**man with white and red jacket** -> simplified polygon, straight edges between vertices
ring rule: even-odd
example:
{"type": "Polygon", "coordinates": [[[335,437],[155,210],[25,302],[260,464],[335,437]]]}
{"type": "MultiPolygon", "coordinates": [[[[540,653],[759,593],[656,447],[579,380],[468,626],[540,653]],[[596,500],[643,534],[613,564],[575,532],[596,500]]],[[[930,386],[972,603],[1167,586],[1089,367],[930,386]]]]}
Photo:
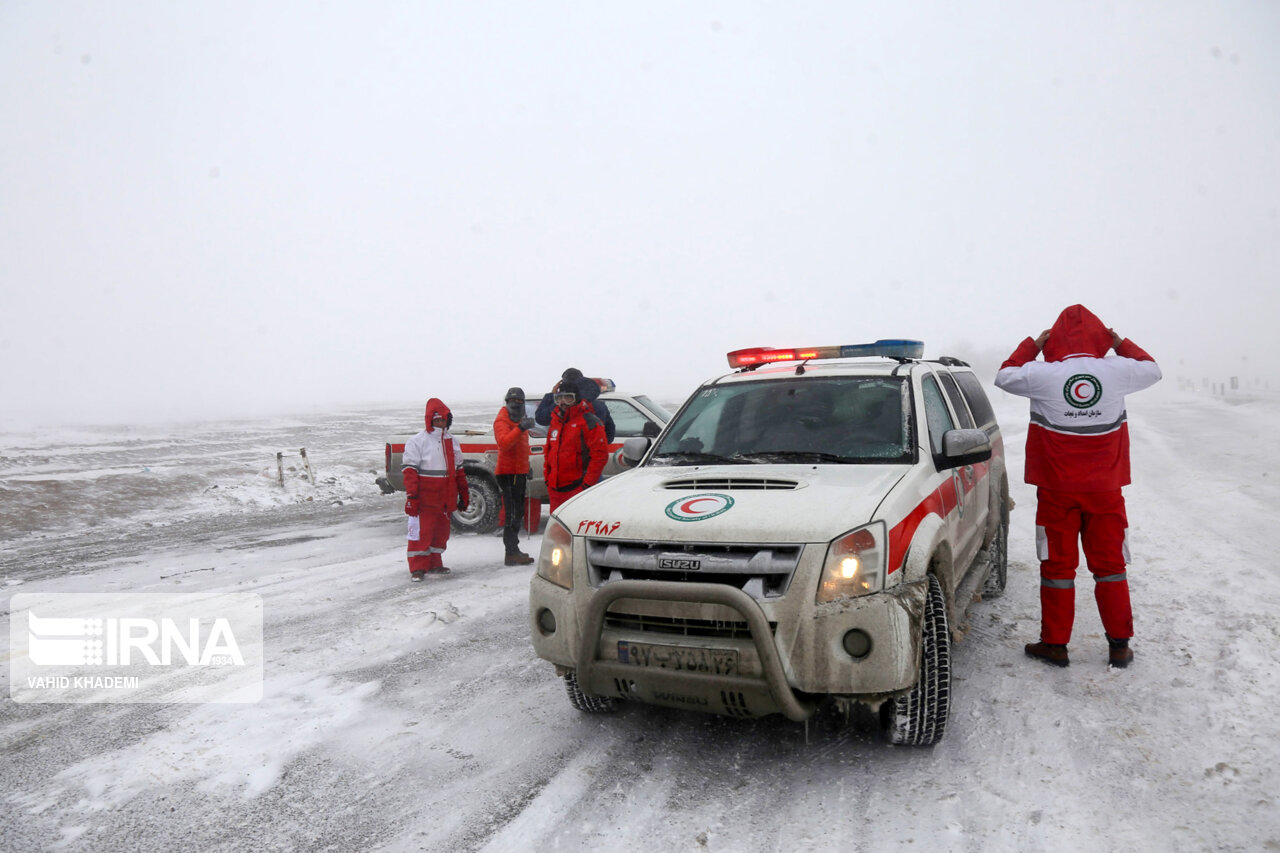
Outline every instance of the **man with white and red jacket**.
{"type": "Polygon", "coordinates": [[[405,511],[408,516],[408,563],[412,581],[421,581],[426,574],[448,574],[451,570],[444,566],[442,558],[450,533],[450,520],[453,510],[465,510],[469,503],[469,491],[463,467],[460,443],[446,430],[452,419],[451,412],[442,401],[432,397],[427,403],[425,413],[425,429],[406,441],[403,456],[403,472],[406,495],[405,511]]]}
{"type": "Polygon", "coordinates": [[[550,512],[554,512],[560,504],[589,487],[599,482],[608,457],[608,446],[603,422],[594,412],[590,403],[580,399],[576,390],[567,385],[562,385],[553,394],[555,406],[550,413],[550,421],[544,454],[544,478],[548,489],[550,512]]]}
{"type": "Polygon", "coordinates": [[[1131,662],[1132,615],[1126,570],[1128,557],[1127,520],[1122,488],[1130,483],[1129,442],[1125,396],[1153,385],[1163,375],[1151,356],[1131,341],[1120,337],[1082,305],[1066,307],[1052,327],[1035,339],[1025,338],[999,370],[994,384],[1005,391],[1030,398],[1030,423],[1026,442],[1025,481],[1037,487],[1037,555],[1041,562],[1042,641],[1026,645],[1025,654],[1063,668],[1069,664],[1067,649],[1074,621],[1074,581],[1079,559],[1078,542],[1082,542],[1087,564],[1095,579],[1095,597],[1109,645],[1109,663],[1122,668],[1131,662]],[[1045,361],[1035,361],[1042,349],[1045,361]],[[1116,355],[1104,357],[1113,346],[1116,355]]]}

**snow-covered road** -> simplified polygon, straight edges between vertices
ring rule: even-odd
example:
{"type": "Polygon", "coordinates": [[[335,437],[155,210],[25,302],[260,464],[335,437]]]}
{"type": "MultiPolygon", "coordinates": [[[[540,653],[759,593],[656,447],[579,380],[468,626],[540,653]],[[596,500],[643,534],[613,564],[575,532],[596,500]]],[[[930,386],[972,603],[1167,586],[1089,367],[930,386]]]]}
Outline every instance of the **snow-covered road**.
{"type": "MultiPolygon", "coordinates": [[[[1024,658],[1021,645],[1038,635],[1038,578],[1033,559],[1034,493],[1019,480],[1026,404],[995,393],[1014,475],[1009,591],[1002,599],[977,604],[967,638],[954,647],[955,695],[947,737],[933,749],[896,748],[832,715],[800,725],[778,718],[742,721],[640,706],[609,716],[585,716],[570,708],[559,680],[529,649],[526,604],[529,568],[504,568],[497,537],[455,536],[447,556],[453,576],[408,584],[399,498],[361,493],[356,500],[254,506],[251,512],[202,514],[184,505],[181,524],[152,512],[144,521],[44,538],[16,537],[0,552],[0,580],[10,592],[253,592],[263,597],[267,654],[263,699],[252,705],[24,705],[9,700],[7,666],[0,709],[0,849],[644,850],[739,851],[768,850],[1280,850],[1280,662],[1280,566],[1270,545],[1280,504],[1280,465],[1264,450],[1280,428],[1280,407],[1274,399],[1231,405],[1207,397],[1154,392],[1130,400],[1136,484],[1129,489],[1137,659],[1130,670],[1111,672],[1087,577],[1081,585],[1071,668],[1058,671],[1024,658]]],[[[381,435],[374,434],[366,454],[376,466],[381,435]]],[[[0,634],[9,642],[7,607],[0,634]]]]}

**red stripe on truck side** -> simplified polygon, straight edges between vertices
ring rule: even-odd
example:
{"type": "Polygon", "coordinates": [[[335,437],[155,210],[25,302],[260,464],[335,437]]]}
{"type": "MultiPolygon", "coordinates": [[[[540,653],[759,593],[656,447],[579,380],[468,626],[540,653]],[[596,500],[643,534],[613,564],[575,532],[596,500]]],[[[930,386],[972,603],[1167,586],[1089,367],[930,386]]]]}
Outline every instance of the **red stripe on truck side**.
{"type": "Polygon", "coordinates": [[[921,522],[930,514],[936,514],[944,518],[947,513],[943,492],[944,487],[952,490],[952,507],[955,503],[953,481],[949,476],[946,481],[931,493],[898,523],[889,533],[889,574],[904,567],[907,550],[912,539],[921,522]]]}

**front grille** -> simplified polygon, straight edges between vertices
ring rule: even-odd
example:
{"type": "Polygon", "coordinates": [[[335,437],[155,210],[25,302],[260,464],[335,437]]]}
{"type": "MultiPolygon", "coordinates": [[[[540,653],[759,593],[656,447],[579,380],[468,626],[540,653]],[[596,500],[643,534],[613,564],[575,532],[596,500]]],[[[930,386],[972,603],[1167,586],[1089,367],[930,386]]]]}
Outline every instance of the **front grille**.
{"type": "Polygon", "coordinates": [[[784,595],[799,561],[803,545],[676,543],[653,543],[587,539],[588,574],[594,587],[615,580],[657,580],[690,583],[719,583],[733,586],[758,599],[775,598],[784,595]]]}
{"type": "MultiPolygon", "coordinates": [[[[611,611],[606,614],[605,622],[606,628],[660,634],[671,636],[728,639],[750,639],[751,635],[748,623],[744,621],[732,621],[676,618],[616,613],[611,611]]],[[[776,630],[776,622],[769,622],[770,634],[776,630]]]]}
{"type": "Polygon", "coordinates": [[[728,491],[751,490],[794,490],[800,487],[800,482],[792,480],[752,477],[725,477],[721,476],[682,479],[667,481],[662,488],[669,490],[709,490],[728,491]]]}

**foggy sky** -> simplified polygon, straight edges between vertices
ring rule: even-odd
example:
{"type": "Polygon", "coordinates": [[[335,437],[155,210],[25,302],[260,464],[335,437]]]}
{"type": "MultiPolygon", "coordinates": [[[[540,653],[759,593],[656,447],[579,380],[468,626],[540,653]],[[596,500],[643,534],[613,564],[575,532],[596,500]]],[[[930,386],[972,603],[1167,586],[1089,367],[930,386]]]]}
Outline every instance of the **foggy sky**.
{"type": "Polygon", "coordinates": [[[680,399],[701,380],[726,371],[725,352],[748,346],[815,346],[897,337],[923,338],[927,355],[953,354],[986,364],[1050,325],[1061,307],[1081,301],[1160,360],[1168,381],[1280,376],[1274,316],[1280,279],[1280,5],[1273,2],[780,3],[38,2],[0,3],[0,421],[178,418],[397,401],[498,399],[512,383],[541,394],[570,365],[664,399],[680,399]]]}

